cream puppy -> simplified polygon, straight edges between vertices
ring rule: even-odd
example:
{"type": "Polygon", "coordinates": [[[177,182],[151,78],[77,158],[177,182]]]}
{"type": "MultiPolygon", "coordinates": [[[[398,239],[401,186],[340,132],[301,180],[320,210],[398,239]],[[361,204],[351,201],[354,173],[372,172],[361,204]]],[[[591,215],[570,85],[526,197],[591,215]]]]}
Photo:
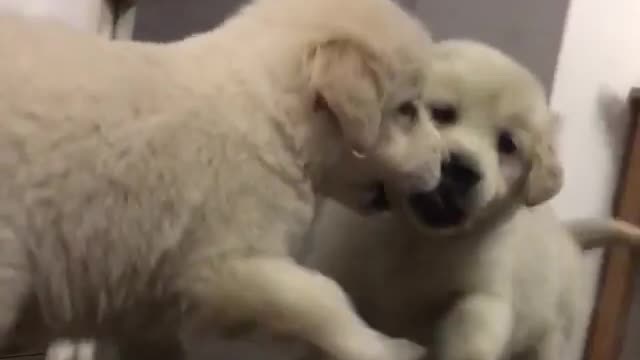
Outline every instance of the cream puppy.
{"type": "Polygon", "coordinates": [[[527,355],[532,359],[562,359],[560,347],[576,330],[576,321],[584,311],[581,289],[580,248],[546,207],[531,207],[549,199],[561,188],[562,172],[552,146],[555,121],[547,106],[545,93],[536,79],[525,69],[497,50],[471,41],[453,40],[439,43],[435,48],[427,99],[432,119],[438,124],[450,156],[442,165],[442,178],[436,189],[406,197],[392,198],[395,214],[365,219],[333,203],[325,204],[314,230],[313,248],[306,263],[337,280],[349,293],[366,321],[385,333],[409,338],[428,347],[434,358],[448,360],[495,360],[527,355]]]}
{"type": "Polygon", "coordinates": [[[144,357],[178,358],[162,348],[181,330],[218,329],[226,332],[251,323],[301,339],[342,360],[415,359],[422,351],[406,341],[389,339],[371,328],[355,314],[347,297],[334,281],[296,264],[289,255],[311,224],[317,199],[327,195],[362,213],[384,208],[383,188],[409,196],[432,189],[438,181],[442,148],[439,136],[426,111],[424,94],[430,39],[422,25],[388,0],[255,0],[216,29],[176,43],[160,45],[109,41],[42,24],[11,18],[0,19],[0,227],[0,340],[41,332],[45,339],[64,336],[108,338],[133,350],[150,343],[159,354],[144,357]]]}
{"type": "MultiPolygon", "coordinates": [[[[623,221],[586,219],[561,223],[546,206],[535,208],[502,229],[517,237],[509,249],[492,250],[501,267],[493,271],[504,271],[504,263],[508,264],[509,295],[506,305],[474,286],[478,278],[486,277],[489,257],[482,263],[481,256],[492,251],[474,252],[474,248],[484,248],[480,245],[423,244],[434,239],[406,229],[407,224],[387,216],[380,216],[377,220],[365,219],[333,202],[326,202],[317,231],[326,234],[336,234],[338,239],[355,239],[356,243],[340,251],[337,259],[328,259],[341,244],[319,245],[311,261],[315,266],[336,277],[355,298],[360,312],[374,326],[396,336],[405,336],[432,348],[436,359],[504,359],[549,360],[567,359],[567,355],[563,352],[574,337],[583,334],[588,320],[588,295],[583,287],[585,282],[581,251],[609,245],[640,246],[640,229],[623,221]],[[509,252],[512,260],[506,261],[500,257],[499,251],[509,252]],[[424,255],[428,251],[436,251],[435,255],[424,255]],[[465,342],[458,342],[455,338],[463,338],[465,342]],[[504,305],[509,308],[505,315],[504,305]]],[[[472,236],[456,238],[452,241],[478,241],[472,236]]]]}

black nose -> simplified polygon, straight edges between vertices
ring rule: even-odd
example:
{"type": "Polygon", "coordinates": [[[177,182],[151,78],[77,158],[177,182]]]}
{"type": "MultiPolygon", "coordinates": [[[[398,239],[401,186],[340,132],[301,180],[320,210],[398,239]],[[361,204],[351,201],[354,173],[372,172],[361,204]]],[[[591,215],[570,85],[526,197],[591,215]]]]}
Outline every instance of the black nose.
{"type": "Polygon", "coordinates": [[[473,187],[479,183],[482,178],[482,176],[479,171],[474,168],[472,164],[463,156],[458,153],[451,153],[448,159],[444,161],[441,166],[442,176],[441,182],[450,187],[455,192],[461,195],[468,193],[473,187]]]}
{"type": "Polygon", "coordinates": [[[467,217],[470,198],[473,189],[482,179],[481,174],[468,159],[458,153],[451,153],[448,159],[441,164],[441,180],[437,187],[432,191],[413,193],[408,198],[408,203],[418,218],[424,223],[434,228],[444,228],[456,226],[464,222],[467,217]]]}

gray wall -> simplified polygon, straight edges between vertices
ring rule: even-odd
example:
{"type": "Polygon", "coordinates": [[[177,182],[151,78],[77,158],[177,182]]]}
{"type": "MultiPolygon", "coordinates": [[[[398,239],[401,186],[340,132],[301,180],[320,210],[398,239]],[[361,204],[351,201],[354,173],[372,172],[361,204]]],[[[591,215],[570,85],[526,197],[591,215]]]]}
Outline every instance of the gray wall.
{"type": "Polygon", "coordinates": [[[501,49],[526,65],[540,78],[549,90],[552,84],[562,36],[569,0],[414,0],[416,12],[428,25],[437,39],[457,37],[470,38],[486,42],[501,49]]]}
{"type": "MultiPolygon", "coordinates": [[[[134,39],[149,41],[158,41],[162,42],[180,39],[189,34],[206,30],[220,23],[225,17],[248,0],[139,0],[134,35],[134,39]]],[[[415,9],[416,0],[396,0],[408,9],[415,9]]]]}
{"type": "MultiPolygon", "coordinates": [[[[456,37],[466,37],[486,42],[499,48],[518,59],[539,76],[547,88],[551,88],[569,0],[396,0],[425,21],[437,39],[456,37]]],[[[138,7],[134,38],[141,40],[156,41],[169,41],[182,38],[191,33],[204,31],[218,24],[230,13],[246,0],[140,0],[138,7]]]]}
{"type": "Polygon", "coordinates": [[[136,21],[133,38],[139,40],[164,42],[180,39],[190,34],[207,30],[217,25],[230,13],[246,1],[243,0],[140,0],[137,6],[136,21]]]}

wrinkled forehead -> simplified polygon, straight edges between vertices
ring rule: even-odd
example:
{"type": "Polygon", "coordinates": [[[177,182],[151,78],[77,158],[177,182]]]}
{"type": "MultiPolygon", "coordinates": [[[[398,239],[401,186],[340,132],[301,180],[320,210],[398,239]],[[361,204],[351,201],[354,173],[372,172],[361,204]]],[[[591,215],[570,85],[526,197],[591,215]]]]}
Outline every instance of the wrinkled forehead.
{"type": "Polygon", "coordinates": [[[414,93],[423,93],[432,74],[432,44],[429,33],[420,30],[418,36],[406,36],[400,39],[389,39],[386,45],[380,48],[381,44],[376,44],[380,52],[384,54],[384,62],[387,67],[384,72],[389,76],[387,80],[391,89],[395,89],[399,91],[410,91],[414,93]]]}
{"type": "Polygon", "coordinates": [[[553,127],[553,120],[548,108],[546,94],[543,87],[535,77],[520,65],[503,56],[493,53],[489,55],[467,54],[461,51],[459,57],[454,54],[446,57],[437,57],[432,62],[430,80],[427,84],[427,93],[433,102],[446,102],[459,108],[462,113],[482,114],[504,126],[519,128],[533,132],[546,132],[548,128],[553,127]]]}
{"type": "Polygon", "coordinates": [[[494,110],[495,116],[502,120],[506,126],[526,130],[527,132],[545,134],[552,130],[553,124],[553,118],[548,106],[545,93],[534,88],[513,88],[505,87],[504,91],[497,91],[495,97],[494,110]]]}
{"type": "Polygon", "coordinates": [[[385,101],[393,103],[399,101],[404,101],[414,99],[424,101],[428,82],[429,80],[429,73],[425,67],[425,66],[416,63],[415,66],[397,66],[394,71],[391,71],[385,87],[385,101]]]}

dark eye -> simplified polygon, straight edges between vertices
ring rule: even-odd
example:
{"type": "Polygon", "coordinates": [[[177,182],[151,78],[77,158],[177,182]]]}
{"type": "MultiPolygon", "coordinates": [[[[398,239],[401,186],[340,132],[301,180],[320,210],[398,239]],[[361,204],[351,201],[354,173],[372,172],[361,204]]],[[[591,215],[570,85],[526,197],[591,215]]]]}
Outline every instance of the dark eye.
{"type": "Polygon", "coordinates": [[[418,115],[418,110],[414,103],[410,101],[407,101],[400,104],[397,109],[398,113],[404,116],[408,117],[412,119],[416,119],[418,115]]]}
{"type": "Polygon", "coordinates": [[[443,125],[450,125],[455,123],[458,119],[458,113],[456,107],[452,105],[448,104],[431,104],[429,108],[430,108],[431,118],[437,123],[443,125]]]}
{"type": "Polygon", "coordinates": [[[507,131],[501,131],[498,136],[498,140],[497,144],[498,150],[501,154],[509,155],[515,153],[517,150],[517,146],[514,141],[512,134],[507,131]]]}

